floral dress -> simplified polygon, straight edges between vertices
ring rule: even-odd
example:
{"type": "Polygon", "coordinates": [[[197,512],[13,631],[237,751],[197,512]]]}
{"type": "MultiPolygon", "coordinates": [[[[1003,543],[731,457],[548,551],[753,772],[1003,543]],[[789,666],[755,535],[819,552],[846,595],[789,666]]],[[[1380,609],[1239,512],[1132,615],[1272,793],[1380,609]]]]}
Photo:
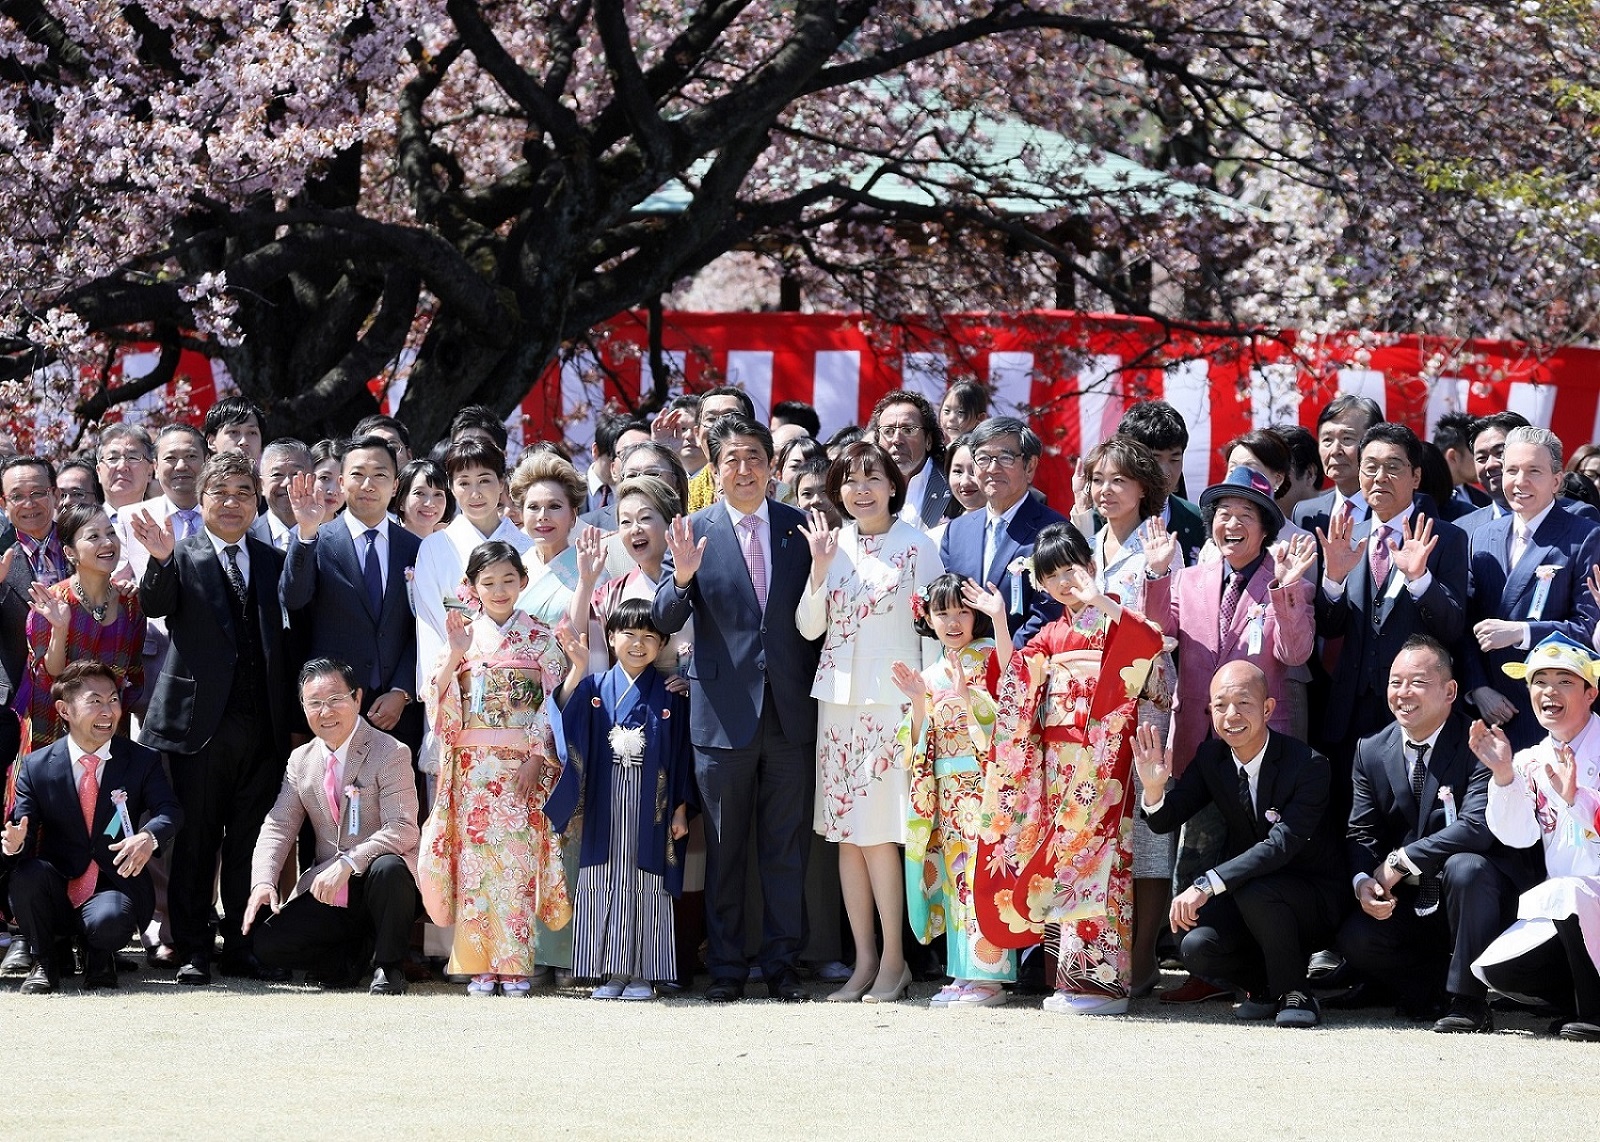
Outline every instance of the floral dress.
{"type": "Polygon", "coordinates": [[[536,966],[535,922],[557,931],[567,926],[571,912],[559,838],[550,827],[542,807],[555,785],[560,768],[545,702],[566,675],[566,661],[549,630],[526,614],[515,612],[502,629],[481,614],[471,622],[471,644],[443,693],[431,679],[423,691],[432,723],[442,748],[436,803],[423,831],[418,873],[423,901],[434,924],[455,925],[449,973],[528,976],[536,966]],[[546,763],[539,790],[531,801],[518,794],[513,775],[531,757],[546,763]]]}
{"type": "Polygon", "coordinates": [[[921,673],[928,692],[927,714],[919,739],[912,740],[910,717],[902,722],[897,735],[910,777],[910,811],[906,838],[907,912],[913,933],[924,945],[947,933],[946,969],[954,978],[1008,982],[1015,980],[1015,953],[988,940],[981,931],[972,899],[978,852],[978,826],[984,790],[984,762],[989,756],[996,709],[992,692],[998,680],[993,639],[973,641],[953,656],[947,653],[921,673]]]}
{"type": "Polygon", "coordinates": [[[1138,698],[1163,643],[1160,633],[1136,612],[1126,609],[1116,624],[1092,608],[1049,623],[1013,657],[999,696],[993,757],[986,777],[974,898],[983,934],[1002,947],[1024,947],[1041,941],[1047,925],[1060,925],[1058,988],[1126,995],[1129,989],[1132,901],[1130,793],[1133,734],[1137,724],[1138,698]]]}
{"type": "Polygon", "coordinates": [[[803,592],[795,618],[803,638],[825,637],[812,694],[818,700],[817,781],[813,828],[828,841],[861,845],[903,842],[908,809],[908,780],[896,736],[907,702],[891,680],[894,661],[930,663],[938,647],[917,635],[911,611],[911,597],[944,571],[939,552],[923,532],[897,519],[882,535],[860,536],[853,521],[841,529],[838,551],[820,588],[803,592]]]}

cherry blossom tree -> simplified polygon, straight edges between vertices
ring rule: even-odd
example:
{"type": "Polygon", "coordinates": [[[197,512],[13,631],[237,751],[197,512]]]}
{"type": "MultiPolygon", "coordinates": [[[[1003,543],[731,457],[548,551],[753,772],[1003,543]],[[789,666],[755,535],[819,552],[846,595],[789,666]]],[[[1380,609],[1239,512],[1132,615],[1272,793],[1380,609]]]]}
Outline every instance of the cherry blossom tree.
{"type": "Polygon", "coordinates": [[[36,370],[55,361],[78,370],[77,413],[87,420],[165,383],[182,346],[214,354],[282,430],[312,435],[343,429],[374,406],[368,383],[414,348],[402,415],[425,444],[469,401],[510,411],[563,348],[617,312],[656,301],[732,250],[775,266],[818,298],[894,312],[1069,303],[1238,328],[1350,325],[1569,340],[1593,329],[1600,233],[1594,160],[1600,105],[1595,4],[1345,0],[635,0],[139,0],[9,0],[0,7],[0,203],[3,210],[0,399],[25,411],[36,370]],[[99,367],[127,341],[156,343],[162,364],[136,381],[99,367]]]}

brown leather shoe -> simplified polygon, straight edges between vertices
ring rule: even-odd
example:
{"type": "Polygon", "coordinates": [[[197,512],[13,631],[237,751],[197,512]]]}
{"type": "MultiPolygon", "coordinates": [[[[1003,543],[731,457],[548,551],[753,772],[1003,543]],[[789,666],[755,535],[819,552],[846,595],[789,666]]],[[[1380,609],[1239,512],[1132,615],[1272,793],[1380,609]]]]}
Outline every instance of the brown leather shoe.
{"type": "Polygon", "coordinates": [[[1216,986],[1192,974],[1184,984],[1176,988],[1161,991],[1158,996],[1160,1002],[1166,1004],[1196,1004],[1213,1000],[1232,999],[1234,992],[1230,989],[1216,986]]]}

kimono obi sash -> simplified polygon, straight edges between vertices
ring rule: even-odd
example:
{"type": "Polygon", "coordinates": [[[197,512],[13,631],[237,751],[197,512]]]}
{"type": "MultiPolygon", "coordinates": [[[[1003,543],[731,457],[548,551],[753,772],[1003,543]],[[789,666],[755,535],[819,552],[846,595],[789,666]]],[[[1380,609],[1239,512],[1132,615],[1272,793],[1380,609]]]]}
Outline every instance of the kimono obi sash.
{"type": "Polygon", "coordinates": [[[1042,725],[1082,730],[1087,726],[1097,683],[1105,653],[1101,648],[1086,648],[1058,653],[1049,657],[1045,663],[1047,691],[1041,703],[1042,725]]]}
{"type": "Polygon", "coordinates": [[[934,772],[936,777],[945,777],[968,772],[978,772],[982,770],[977,757],[967,757],[939,757],[934,760],[934,772]]]}
{"type": "Polygon", "coordinates": [[[474,746],[492,748],[526,749],[533,748],[533,739],[528,729],[522,728],[492,729],[486,727],[462,730],[455,738],[455,744],[465,747],[474,746]]]}
{"type": "MultiPolygon", "coordinates": [[[[462,688],[466,696],[462,721],[463,734],[485,731],[516,731],[521,734],[517,744],[526,744],[529,736],[538,725],[545,698],[540,662],[527,658],[485,658],[474,663],[461,676],[462,688]]],[[[482,741],[475,744],[502,744],[497,742],[482,741]]],[[[471,740],[464,736],[459,739],[465,744],[471,740]]]]}

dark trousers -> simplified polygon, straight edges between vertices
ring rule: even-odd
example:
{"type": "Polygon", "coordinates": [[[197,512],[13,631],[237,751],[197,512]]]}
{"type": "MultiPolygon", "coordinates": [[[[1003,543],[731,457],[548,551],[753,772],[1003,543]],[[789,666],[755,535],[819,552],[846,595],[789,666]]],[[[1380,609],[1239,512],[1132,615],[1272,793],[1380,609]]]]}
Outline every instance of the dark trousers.
{"type": "Polygon", "coordinates": [[[59,941],[82,934],[90,951],[112,953],[126,945],[140,926],[133,902],[126,893],[116,890],[99,890],[80,907],[74,907],[68,899],[68,879],[52,865],[42,860],[31,858],[19,863],[11,875],[10,898],[13,911],[36,956],[52,955],[59,941]]]}
{"type": "Polygon", "coordinates": [[[1515,959],[1486,967],[1485,972],[1489,985],[1499,991],[1515,995],[1530,996],[1544,1001],[1565,1015],[1585,1022],[1600,1023],[1600,974],[1588,953],[1577,916],[1554,921],[1555,936],[1515,959]]]}
{"type": "Polygon", "coordinates": [[[1487,987],[1471,972],[1471,964],[1515,918],[1518,893],[1513,882],[1482,853],[1456,853],[1446,859],[1441,873],[1442,893],[1440,908],[1426,918],[1415,915],[1416,888],[1403,883],[1395,887],[1397,904],[1389,919],[1379,920],[1358,909],[1347,917],[1337,939],[1337,947],[1354,969],[1371,980],[1391,986],[1402,1000],[1428,1000],[1442,989],[1452,995],[1483,998],[1487,987]]]}
{"type": "MultiPolygon", "coordinates": [[[[419,701],[408,702],[394,727],[384,732],[404,744],[410,751],[415,784],[417,790],[419,811],[418,821],[419,825],[428,818],[431,807],[427,794],[427,777],[418,767],[418,759],[425,729],[423,707],[419,701]]],[[[368,716],[375,701],[388,691],[364,691],[362,717],[368,716]]]]}
{"type": "Polygon", "coordinates": [[[230,710],[207,746],[195,754],[169,754],[173,787],[184,813],[184,824],[174,839],[169,887],[169,911],[177,950],[183,960],[199,955],[209,958],[213,949],[209,932],[214,879],[221,859],[220,896],[224,914],[222,930],[226,955],[246,954],[250,941],[238,932],[249,893],[253,851],[263,820],[277,798],[287,760],[277,753],[265,718],[237,716],[230,710]]]}
{"type": "Polygon", "coordinates": [[[370,965],[395,966],[404,958],[419,905],[417,889],[409,869],[402,857],[388,853],[372,861],[364,875],[350,877],[347,907],[336,907],[319,902],[308,891],[292,899],[278,912],[253,929],[255,954],[266,965],[338,975],[353,967],[359,972],[370,965]]]}
{"type": "Polygon", "coordinates": [[[770,686],[765,693],[760,725],[752,743],[738,750],[695,747],[695,768],[702,799],[707,846],[706,921],[709,947],[708,964],[712,977],[744,980],[749,968],[744,949],[746,876],[751,821],[755,822],[755,846],[763,898],[762,937],[758,960],[768,980],[781,970],[794,968],[806,940],[805,873],[811,833],[815,769],[814,742],[795,743],[783,735],[770,686]]]}
{"type": "Polygon", "coordinates": [[[1336,887],[1294,873],[1278,872],[1229,888],[1224,895],[1212,899],[1200,909],[1197,926],[1182,936],[1180,954],[1187,970],[1204,978],[1242,988],[1257,999],[1275,999],[1303,986],[1309,953],[1327,945],[1338,925],[1336,887]]]}

